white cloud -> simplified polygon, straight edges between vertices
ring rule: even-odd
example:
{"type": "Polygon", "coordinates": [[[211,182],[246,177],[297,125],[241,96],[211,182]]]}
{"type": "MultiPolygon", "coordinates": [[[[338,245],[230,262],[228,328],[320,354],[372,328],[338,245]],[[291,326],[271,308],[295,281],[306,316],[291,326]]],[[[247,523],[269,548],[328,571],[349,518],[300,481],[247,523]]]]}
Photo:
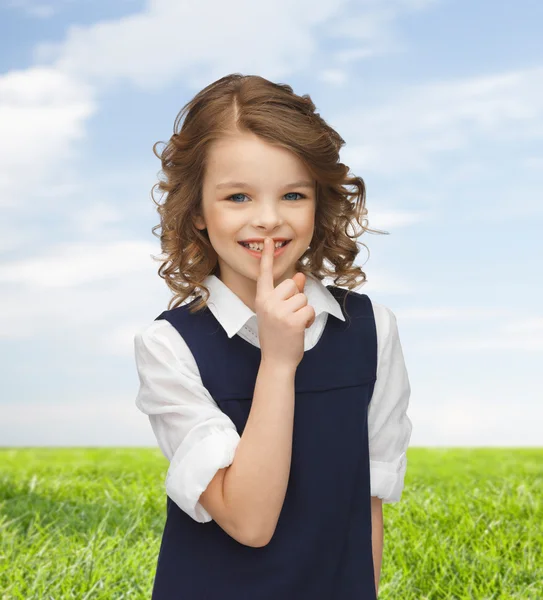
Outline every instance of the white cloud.
{"type": "MultiPolygon", "coordinates": [[[[247,72],[264,71],[271,77],[296,71],[304,67],[315,49],[316,41],[309,33],[309,25],[315,20],[315,11],[308,0],[300,0],[294,3],[283,0],[277,5],[239,0],[233,3],[179,3],[171,1],[151,1],[142,12],[114,21],[106,21],[87,27],[70,27],[66,40],[58,44],[40,45],[36,55],[40,60],[52,58],[59,69],[102,83],[109,83],[119,80],[128,80],[141,87],[152,89],[182,77],[186,86],[192,88],[201,87],[205,80],[209,83],[225,73],[242,69],[247,72]]],[[[322,3],[317,12],[321,21],[325,21],[341,9],[343,2],[322,3]]]]}
{"type": "Polygon", "coordinates": [[[137,331],[142,328],[142,325],[147,325],[147,323],[143,324],[138,321],[126,322],[113,328],[109,331],[104,332],[104,335],[96,343],[109,355],[124,357],[132,357],[134,354],[134,336],[137,331]]]}
{"type": "MultiPolygon", "coordinates": [[[[468,152],[470,145],[481,138],[489,142],[507,142],[518,139],[534,139],[543,137],[543,68],[529,68],[527,69],[499,74],[418,85],[395,91],[394,98],[375,107],[361,106],[355,103],[352,110],[345,110],[331,120],[339,131],[349,132],[348,145],[342,151],[342,159],[352,167],[383,174],[411,173],[415,171],[429,172],[441,153],[452,151],[468,152]]],[[[472,176],[475,168],[464,167],[468,176],[472,176]]]]}
{"type": "Polygon", "coordinates": [[[79,243],[64,243],[56,245],[43,254],[11,262],[0,267],[0,280],[3,290],[0,300],[0,337],[16,340],[48,335],[58,339],[72,336],[75,329],[81,336],[81,343],[99,351],[110,342],[109,331],[138,322],[142,327],[149,319],[149,315],[156,316],[157,306],[165,306],[171,294],[165,283],[157,274],[159,264],[150,255],[159,257],[161,253],[159,245],[135,241],[116,242],[91,244],[79,243]]]}
{"type": "Polygon", "coordinates": [[[532,169],[539,171],[543,171],[543,157],[541,156],[532,156],[524,159],[523,163],[527,168],[532,169]]]}
{"type": "Polygon", "coordinates": [[[394,312],[401,322],[411,321],[428,322],[435,321],[443,326],[449,322],[458,328],[465,325],[467,333],[456,332],[451,335],[444,331],[438,338],[432,336],[427,339],[417,339],[416,347],[432,354],[438,351],[445,353],[456,353],[471,352],[477,354],[506,351],[537,352],[543,351],[543,317],[538,315],[519,317],[516,309],[494,307],[461,307],[423,307],[399,309],[394,312]],[[487,323],[487,331],[474,334],[470,322],[478,326],[482,323],[487,323]]]}
{"type": "Polygon", "coordinates": [[[84,126],[86,121],[96,110],[92,89],[87,85],[56,69],[48,67],[36,67],[25,70],[8,72],[0,77],[0,168],[0,202],[5,205],[18,205],[21,201],[21,196],[25,196],[40,188],[45,181],[53,182],[63,162],[69,160],[73,155],[75,143],[81,140],[85,133],[84,126]]]}
{"type": "MultiPolygon", "coordinates": [[[[413,211],[391,210],[377,210],[372,212],[371,218],[368,222],[369,227],[388,231],[388,230],[411,226],[423,222],[433,221],[434,217],[429,211],[413,211]]],[[[378,205],[380,203],[374,202],[378,205]]]]}
{"type": "Polygon", "coordinates": [[[35,2],[31,0],[8,0],[7,7],[21,12],[27,16],[32,18],[45,19],[52,17],[58,10],[58,5],[56,6],[51,3],[35,2]]]}
{"type": "Polygon", "coordinates": [[[112,205],[102,201],[95,201],[94,203],[87,206],[70,214],[69,218],[76,231],[86,239],[96,239],[104,228],[108,228],[108,234],[111,240],[116,235],[111,233],[110,226],[122,223],[123,217],[121,210],[112,205]]]}
{"type": "Polygon", "coordinates": [[[406,308],[398,311],[398,315],[403,319],[423,321],[440,321],[467,322],[468,320],[493,319],[501,319],[512,316],[515,311],[508,309],[485,307],[464,307],[460,308],[452,306],[446,306],[444,307],[426,307],[406,308]]]}
{"type": "Polygon", "coordinates": [[[497,334],[465,335],[461,337],[451,337],[441,336],[439,340],[433,339],[423,342],[419,342],[416,346],[424,348],[428,351],[433,352],[437,350],[441,350],[445,352],[472,352],[475,354],[480,354],[482,350],[486,352],[501,351],[532,352],[539,353],[543,351],[543,336],[541,331],[534,330],[529,332],[504,334],[497,334]]]}
{"type": "Polygon", "coordinates": [[[139,411],[135,405],[136,386],[133,395],[128,394],[123,397],[109,395],[106,390],[100,395],[79,398],[77,402],[55,403],[16,403],[0,404],[0,438],[4,446],[86,446],[157,446],[156,442],[147,416],[139,411]]]}
{"type": "MultiPolygon", "coordinates": [[[[367,280],[355,289],[358,293],[367,294],[378,302],[380,302],[373,295],[380,294],[410,295],[414,292],[413,283],[410,279],[398,274],[394,274],[387,272],[383,269],[376,270],[363,263],[366,257],[365,249],[362,247],[360,254],[364,259],[356,260],[355,264],[360,265],[367,276],[367,280]]],[[[327,277],[326,282],[329,282],[327,277]]]]}
{"type": "Polygon", "coordinates": [[[543,404],[537,401],[534,394],[529,395],[518,394],[518,401],[513,403],[499,385],[489,386],[479,394],[463,390],[462,395],[455,395],[438,388],[427,390],[418,389],[417,395],[412,397],[408,411],[409,416],[413,423],[413,429],[410,446],[469,446],[473,447],[490,446],[506,447],[511,446],[541,446],[540,424],[543,420],[543,404]]]}
{"type": "Polygon", "coordinates": [[[142,270],[142,254],[146,251],[157,253],[157,247],[142,242],[120,241],[107,244],[70,243],[58,243],[39,256],[16,260],[0,267],[0,283],[23,283],[36,289],[53,287],[70,288],[86,283],[108,279],[142,270]]]}
{"type": "Polygon", "coordinates": [[[322,82],[334,85],[339,86],[345,83],[348,79],[348,74],[346,71],[339,69],[326,69],[321,72],[317,75],[322,82]]]}
{"type": "Polygon", "coordinates": [[[71,26],[65,40],[59,43],[42,43],[35,51],[39,61],[51,61],[62,70],[101,83],[127,80],[143,88],[153,89],[182,78],[186,87],[196,89],[231,71],[259,72],[270,78],[282,77],[307,67],[319,49],[317,28],[323,25],[323,37],[349,37],[364,42],[365,46],[338,53],[325,70],[324,79],[332,77],[336,83],[339,76],[334,63],[344,63],[397,49],[391,24],[405,12],[424,8],[432,3],[409,0],[351,3],[346,0],[315,3],[311,0],[279,0],[272,4],[238,0],[231,2],[178,3],[173,0],[150,0],[142,11],[116,20],[104,21],[88,26],[71,26]]]}
{"type": "Polygon", "coordinates": [[[346,64],[354,62],[358,60],[363,59],[371,58],[375,53],[372,49],[366,48],[353,48],[348,49],[344,49],[338,50],[333,55],[335,59],[340,63],[346,64]]]}
{"type": "Polygon", "coordinates": [[[519,335],[528,334],[539,334],[543,336],[543,317],[535,317],[529,318],[516,319],[510,322],[503,323],[501,328],[503,332],[514,335],[519,334],[519,335]]]}

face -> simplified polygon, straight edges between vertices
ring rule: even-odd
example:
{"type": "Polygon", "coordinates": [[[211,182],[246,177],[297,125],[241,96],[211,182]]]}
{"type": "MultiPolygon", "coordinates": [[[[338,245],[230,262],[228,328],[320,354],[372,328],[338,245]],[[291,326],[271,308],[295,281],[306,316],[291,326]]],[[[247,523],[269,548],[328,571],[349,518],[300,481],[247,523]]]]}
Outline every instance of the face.
{"type": "Polygon", "coordinates": [[[294,265],[307,249],[313,236],[315,220],[315,181],[299,158],[288,150],[271,145],[252,133],[237,133],[213,143],[208,153],[208,162],[203,184],[202,209],[203,215],[194,221],[199,229],[207,228],[211,244],[217,252],[220,271],[220,279],[254,310],[254,300],[261,259],[245,249],[239,242],[252,238],[285,238],[291,240],[278,256],[274,256],[273,276],[275,286],[295,274],[294,265]]]}

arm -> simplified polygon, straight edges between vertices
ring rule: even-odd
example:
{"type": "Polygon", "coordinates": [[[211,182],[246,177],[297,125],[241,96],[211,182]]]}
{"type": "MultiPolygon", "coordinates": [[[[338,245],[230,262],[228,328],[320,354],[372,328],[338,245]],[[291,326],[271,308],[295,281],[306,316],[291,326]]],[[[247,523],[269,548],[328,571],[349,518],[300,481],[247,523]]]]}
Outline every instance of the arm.
{"type": "Polygon", "coordinates": [[[285,498],[290,471],[292,447],[294,407],[294,384],[296,368],[280,366],[262,359],[258,372],[251,409],[232,464],[217,475],[200,498],[200,502],[220,525],[229,523],[239,539],[247,545],[259,547],[267,544],[273,536],[285,498]]]}
{"type": "Polygon", "coordinates": [[[374,565],[376,594],[380,578],[382,561],[384,532],[382,507],[383,503],[397,503],[401,498],[407,462],[406,452],[411,436],[412,424],[407,414],[410,395],[410,385],[398,331],[396,318],[393,312],[383,305],[373,303],[376,321],[378,344],[378,359],[377,378],[369,407],[368,422],[370,461],[372,538],[372,550],[374,565]]]}
{"type": "Polygon", "coordinates": [[[256,381],[252,407],[243,435],[243,443],[232,421],[218,406],[202,383],[195,359],[181,336],[167,321],[158,320],[134,337],[135,355],[140,384],[136,405],[149,419],[161,450],[170,463],[166,479],[166,492],[175,504],[200,524],[215,520],[221,528],[240,543],[252,546],[265,545],[273,533],[284,501],[290,469],[294,404],[294,377],[296,369],[281,368],[262,360],[256,381]]]}
{"type": "Polygon", "coordinates": [[[407,464],[407,450],[411,437],[412,423],[407,413],[411,390],[398,330],[396,318],[393,312],[385,306],[374,303],[378,338],[378,359],[377,378],[368,411],[368,426],[370,461],[371,496],[383,499],[383,503],[395,503],[401,500],[407,464]]]}
{"type": "Polygon", "coordinates": [[[372,532],[372,549],[374,569],[376,596],[378,595],[378,590],[380,578],[382,562],[384,529],[383,523],[382,499],[375,497],[371,497],[371,510],[372,532]]]}

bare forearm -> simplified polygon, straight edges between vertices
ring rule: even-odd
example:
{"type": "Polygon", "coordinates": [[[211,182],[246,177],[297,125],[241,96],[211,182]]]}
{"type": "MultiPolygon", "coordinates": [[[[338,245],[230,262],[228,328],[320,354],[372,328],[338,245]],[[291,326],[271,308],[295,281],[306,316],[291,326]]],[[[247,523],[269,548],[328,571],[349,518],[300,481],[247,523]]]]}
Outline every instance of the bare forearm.
{"type": "Polygon", "coordinates": [[[374,570],[375,584],[376,594],[378,591],[382,562],[383,551],[384,529],[383,523],[382,500],[375,497],[371,497],[372,536],[372,547],[374,570]]]}
{"type": "Polygon", "coordinates": [[[295,397],[294,386],[296,367],[289,367],[262,359],[256,380],[252,405],[247,422],[237,448],[234,461],[225,473],[223,489],[225,503],[233,513],[233,517],[240,530],[245,532],[257,544],[266,544],[273,534],[284,502],[291,466],[293,425],[295,397]]]}

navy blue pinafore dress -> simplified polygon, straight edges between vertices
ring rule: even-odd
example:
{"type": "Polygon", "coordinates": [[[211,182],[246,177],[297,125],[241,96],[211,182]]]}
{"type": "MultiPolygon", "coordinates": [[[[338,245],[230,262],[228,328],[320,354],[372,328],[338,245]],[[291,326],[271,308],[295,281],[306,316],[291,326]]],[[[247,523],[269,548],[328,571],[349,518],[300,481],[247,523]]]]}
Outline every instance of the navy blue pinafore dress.
{"type": "MultiPolygon", "coordinates": [[[[295,402],[291,469],[286,495],[274,535],[266,546],[255,548],[240,543],[230,536],[213,520],[206,523],[196,522],[167,497],[167,513],[153,587],[152,600],[376,600],[371,537],[371,506],[367,414],[376,378],[377,358],[377,335],[372,305],[369,296],[330,285],[329,289],[341,305],[346,322],[328,314],[326,326],[317,344],[305,352],[295,374],[295,402]]],[[[261,350],[237,335],[230,338],[208,308],[191,315],[186,304],[162,313],[157,319],[166,319],[178,330],[193,354],[203,382],[222,411],[230,417],[241,436],[248,418],[261,357],[261,350]]]]}

